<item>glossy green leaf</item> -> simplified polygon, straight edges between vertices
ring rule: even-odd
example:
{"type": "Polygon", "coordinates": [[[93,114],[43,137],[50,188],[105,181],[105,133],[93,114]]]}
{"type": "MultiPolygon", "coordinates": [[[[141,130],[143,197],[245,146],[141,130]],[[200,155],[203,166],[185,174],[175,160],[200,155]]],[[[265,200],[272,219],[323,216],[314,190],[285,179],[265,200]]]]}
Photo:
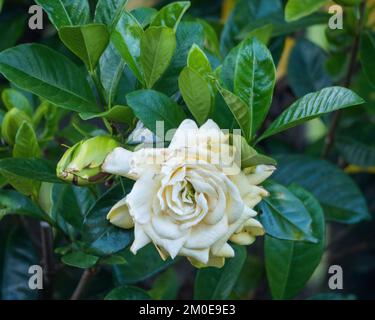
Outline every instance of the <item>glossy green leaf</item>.
{"type": "Polygon", "coordinates": [[[103,24],[107,25],[110,32],[111,33],[118,21],[126,6],[127,0],[99,0],[96,7],[95,14],[94,22],[103,24]]]}
{"type": "Polygon", "coordinates": [[[14,145],[17,132],[24,122],[32,124],[31,123],[32,121],[28,115],[19,109],[15,108],[13,108],[5,114],[1,126],[1,132],[2,136],[7,143],[11,145],[14,145]]]}
{"type": "Polygon", "coordinates": [[[265,243],[265,258],[268,282],[274,299],[288,299],[293,297],[299,293],[311,276],[318,265],[324,252],[325,238],[325,230],[324,213],[319,203],[312,194],[300,187],[293,186],[288,189],[301,200],[312,218],[312,226],[314,237],[318,239],[318,243],[314,244],[305,242],[297,241],[282,240],[266,236],[265,243]]]}
{"type": "Polygon", "coordinates": [[[220,45],[217,33],[213,26],[203,19],[198,19],[198,21],[202,26],[204,31],[205,39],[205,48],[211,52],[216,56],[220,57],[220,45]]]}
{"type": "Polygon", "coordinates": [[[51,216],[60,228],[67,234],[73,235],[75,231],[71,230],[72,226],[77,232],[82,229],[84,218],[86,213],[91,207],[94,204],[95,200],[91,190],[87,188],[79,187],[68,184],[53,184],[50,197],[51,199],[51,216]]]}
{"type": "Polygon", "coordinates": [[[307,0],[303,1],[297,0],[288,0],[288,2],[285,8],[285,18],[287,22],[297,20],[310,14],[316,11],[326,3],[327,3],[327,0],[307,0]]]}
{"type": "Polygon", "coordinates": [[[375,63],[373,58],[375,54],[375,35],[369,31],[368,31],[361,34],[360,51],[360,60],[363,67],[363,70],[366,75],[368,79],[371,83],[374,88],[375,86],[375,63]]]}
{"type": "Polygon", "coordinates": [[[127,95],[128,104],[132,109],[137,118],[141,120],[145,125],[149,129],[156,134],[156,121],[164,121],[164,128],[165,132],[171,129],[176,129],[179,125],[186,117],[181,106],[180,106],[174,101],[172,99],[161,93],[153,90],[139,90],[141,91],[136,91],[127,95]]]}
{"type": "Polygon", "coordinates": [[[273,179],[287,185],[292,183],[296,183],[313,194],[319,201],[323,207],[326,219],[333,221],[350,224],[369,219],[369,214],[365,200],[361,192],[352,179],[340,169],[326,161],[312,158],[300,155],[281,155],[276,157],[278,164],[278,168],[273,175],[273,179]],[[322,183],[322,177],[324,177],[324,183],[322,183]]]}
{"type": "Polygon", "coordinates": [[[175,271],[172,267],[159,276],[157,277],[152,286],[152,289],[148,291],[148,295],[149,294],[153,300],[172,300],[176,299],[179,287],[179,280],[175,271]]]}
{"type": "Polygon", "coordinates": [[[255,0],[251,1],[247,0],[237,0],[234,8],[228,18],[227,22],[225,23],[221,38],[221,51],[223,56],[226,56],[231,49],[238,44],[239,40],[247,38],[250,32],[258,28],[271,23],[275,26],[274,30],[276,31],[280,25],[285,23],[282,4],[282,0],[267,0],[267,2],[260,0],[255,0]]]}
{"type": "Polygon", "coordinates": [[[90,24],[82,26],[72,26],[62,27],[59,31],[60,38],[65,45],[84,62],[89,70],[93,72],[101,56],[108,45],[110,36],[107,27],[103,24],[90,24]]]}
{"type": "Polygon", "coordinates": [[[176,30],[184,14],[190,6],[190,1],[182,1],[178,2],[173,2],[167,5],[160,10],[155,16],[151,22],[151,26],[165,26],[176,30]]]}
{"type": "Polygon", "coordinates": [[[262,280],[264,272],[264,266],[261,258],[255,255],[248,255],[243,266],[240,274],[233,289],[232,294],[238,299],[243,299],[248,300],[252,298],[259,285],[262,280]]]}
{"type": "Polygon", "coordinates": [[[13,190],[0,190],[0,219],[6,215],[14,214],[31,217],[40,220],[51,222],[51,218],[38,207],[27,197],[13,190]]]}
{"type": "Polygon", "coordinates": [[[268,112],[271,104],[276,75],[275,68],[271,54],[265,45],[261,43],[255,38],[252,37],[243,41],[240,45],[231,51],[223,63],[222,76],[222,80],[225,87],[243,100],[248,107],[252,116],[252,132],[255,132],[260,127],[268,112]]]}
{"type": "Polygon", "coordinates": [[[139,81],[143,82],[143,76],[142,72],[140,59],[141,53],[141,40],[143,36],[143,28],[133,16],[130,12],[124,12],[121,17],[117,24],[115,29],[112,34],[111,39],[112,42],[124,60],[129,66],[132,71],[139,81]]]}
{"type": "Polygon", "coordinates": [[[13,82],[19,87],[42,97],[56,105],[69,110],[81,112],[93,112],[97,111],[96,103],[85,73],[67,58],[59,53],[42,45],[36,44],[25,44],[7,50],[0,53],[0,71],[8,80],[13,82]],[[78,87],[77,83],[81,84],[78,87]]]}
{"type": "Polygon", "coordinates": [[[33,110],[28,99],[20,92],[18,90],[12,89],[4,89],[1,95],[2,99],[2,100],[5,106],[8,110],[11,110],[12,108],[16,108],[24,112],[29,116],[32,116],[33,110]]]}
{"type": "Polygon", "coordinates": [[[195,71],[202,76],[206,76],[208,74],[212,72],[211,64],[206,55],[200,47],[195,44],[194,44],[190,50],[188,55],[187,64],[188,67],[195,71]]]}
{"type": "Polygon", "coordinates": [[[145,27],[149,25],[154,17],[158,12],[158,10],[154,8],[150,7],[138,7],[131,11],[131,13],[143,27],[145,27]]]}
{"type": "Polygon", "coordinates": [[[179,26],[176,33],[177,44],[175,52],[171,62],[167,70],[163,75],[159,81],[155,85],[155,89],[164,93],[170,96],[174,95],[179,91],[178,82],[178,78],[181,72],[186,66],[187,57],[191,47],[195,44],[202,48],[204,47],[204,32],[203,28],[201,24],[194,21],[182,21],[179,26]]]}
{"type": "Polygon", "coordinates": [[[212,108],[213,100],[211,92],[209,83],[196,71],[190,68],[191,67],[186,67],[181,73],[178,81],[180,90],[184,100],[190,111],[199,124],[202,125],[207,119],[212,108]]]}
{"type": "Polygon", "coordinates": [[[335,140],[335,146],[336,148],[345,160],[348,163],[363,167],[371,167],[375,166],[375,145],[370,145],[361,141],[352,138],[348,136],[346,137],[341,137],[335,140]]]}
{"type": "Polygon", "coordinates": [[[5,231],[2,235],[0,242],[0,300],[38,300],[38,290],[32,290],[29,286],[30,275],[28,271],[31,266],[40,264],[40,258],[38,252],[34,247],[28,236],[19,226],[13,225],[12,227],[5,231]]]}
{"type": "Polygon", "coordinates": [[[4,158],[0,160],[0,173],[8,173],[20,177],[32,179],[37,181],[41,181],[55,183],[61,183],[61,180],[56,177],[55,170],[55,165],[50,162],[46,160],[33,158],[4,158]]]}
{"type": "Polygon", "coordinates": [[[140,288],[132,286],[123,286],[114,289],[109,293],[106,295],[105,300],[149,300],[151,299],[147,292],[140,288]]]}
{"type": "Polygon", "coordinates": [[[132,125],[134,119],[134,115],[132,110],[129,107],[116,105],[107,111],[101,113],[93,114],[80,114],[80,115],[83,120],[87,120],[96,118],[100,117],[108,120],[111,121],[128,124],[128,125],[132,125]]]}
{"type": "Polygon", "coordinates": [[[126,265],[116,266],[113,269],[116,282],[121,285],[129,284],[133,284],[142,281],[155,275],[165,269],[176,261],[176,260],[167,259],[166,261],[162,260],[154,245],[152,243],[137,251],[137,255],[135,255],[127,249],[124,253],[123,256],[128,263],[126,265]],[[144,263],[145,260],[148,263],[144,263]]]}
{"type": "Polygon", "coordinates": [[[318,239],[314,236],[312,228],[312,219],[310,214],[304,203],[293,193],[283,186],[276,183],[272,183],[268,182],[265,186],[267,191],[270,193],[270,196],[263,199],[259,206],[262,211],[260,216],[260,220],[269,236],[283,240],[300,241],[306,241],[314,243],[317,243],[318,239]]]}
{"type": "Polygon", "coordinates": [[[242,169],[255,166],[263,164],[264,165],[277,165],[276,161],[270,157],[263,155],[259,153],[246,142],[245,138],[239,135],[231,135],[231,143],[237,150],[241,150],[241,165],[242,169]]]}
{"type": "Polygon", "coordinates": [[[110,255],[118,252],[124,249],[130,244],[132,236],[132,231],[121,229],[111,224],[106,218],[107,214],[114,205],[125,196],[123,190],[119,185],[111,189],[101,196],[85,215],[83,230],[83,241],[88,245],[88,249],[95,255],[104,256],[110,255]]]}
{"type": "Polygon", "coordinates": [[[218,84],[217,83],[217,88],[226,103],[231,111],[242,131],[242,133],[246,141],[250,141],[252,134],[252,117],[251,110],[242,99],[231,92],[225,89],[218,84]]]}
{"type": "Polygon", "coordinates": [[[99,261],[99,257],[92,255],[87,254],[83,252],[78,251],[74,251],[65,255],[61,258],[61,261],[65,264],[74,267],[86,269],[95,266],[98,261],[99,261]]]}
{"type": "Polygon", "coordinates": [[[176,46],[176,37],[172,29],[167,27],[149,27],[144,33],[141,40],[141,55],[140,59],[144,75],[144,78],[147,88],[152,88],[157,81],[164,73],[168,67],[172,59],[176,46]]]}
{"type": "Polygon", "coordinates": [[[18,158],[39,158],[42,153],[37,139],[36,134],[32,126],[28,122],[24,122],[19,129],[15,138],[15,144],[13,150],[13,157],[18,158]]]}
{"type": "Polygon", "coordinates": [[[313,93],[308,94],[298,100],[288,108],[275,120],[261,136],[258,141],[280,132],[296,126],[307,121],[327,113],[352,106],[359,105],[365,101],[352,91],[348,89],[340,87],[329,87],[313,93]]]}
{"type": "Polygon", "coordinates": [[[36,3],[42,7],[47,13],[50,20],[58,31],[61,27],[68,26],[83,25],[87,23],[90,19],[90,9],[88,0],[82,0],[78,1],[74,0],[35,0],[36,3]]]}
{"type": "Polygon", "coordinates": [[[228,298],[240,274],[242,268],[246,259],[246,250],[244,246],[233,245],[235,252],[235,256],[232,258],[227,258],[225,264],[222,268],[215,268],[211,267],[199,269],[195,280],[194,291],[194,299],[199,300],[223,300],[228,298]]]}
{"type": "Polygon", "coordinates": [[[262,26],[251,31],[246,35],[246,38],[255,37],[259,41],[265,45],[267,45],[271,38],[272,37],[273,29],[274,28],[272,24],[267,24],[263,26],[262,26]]]}
{"type": "Polygon", "coordinates": [[[27,19],[28,17],[25,11],[24,14],[18,13],[14,16],[10,15],[2,15],[0,22],[0,30],[4,30],[8,31],[3,33],[0,39],[0,52],[11,47],[15,45],[23,34],[26,28],[27,19]]]}
{"type": "Polygon", "coordinates": [[[105,91],[106,96],[106,100],[109,108],[111,108],[116,99],[121,79],[123,76],[125,68],[125,61],[121,57],[112,42],[110,42],[107,48],[104,52],[100,59],[99,63],[100,77],[101,83],[105,91]]]}
{"type": "Polygon", "coordinates": [[[300,97],[311,92],[314,92],[330,86],[332,82],[329,76],[325,70],[325,64],[327,56],[323,49],[308,40],[300,39],[293,48],[289,59],[288,68],[288,79],[292,89],[296,96],[300,97]]]}

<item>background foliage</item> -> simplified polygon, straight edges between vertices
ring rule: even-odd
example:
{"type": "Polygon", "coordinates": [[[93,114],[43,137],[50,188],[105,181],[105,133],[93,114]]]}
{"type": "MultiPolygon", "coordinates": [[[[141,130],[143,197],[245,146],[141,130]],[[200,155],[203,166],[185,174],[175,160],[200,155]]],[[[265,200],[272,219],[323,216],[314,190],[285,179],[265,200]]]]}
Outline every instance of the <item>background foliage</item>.
{"type": "MultiPolygon", "coordinates": [[[[328,29],[328,1],[305,1],[259,0],[191,1],[191,7],[182,2],[173,7],[173,15],[163,7],[171,1],[129,1],[127,7],[130,13],[121,10],[124,0],[79,1],[74,8],[66,4],[64,14],[58,14],[42,0],[34,1],[46,9],[44,30],[29,30],[28,25],[28,9],[35,2],[26,0],[0,1],[0,93],[1,144],[0,149],[0,299],[80,298],[101,299],[167,299],[184,298],[207,299],[332,299],[375,298],[371,285],[375,280],[374,223],[371,218],[375,210],[375,146],[374,142],[375,122],[375,32],[375,1],[335,1],[344,6],[344,30],[328,29]],[[97,135],[112,135],[123,143],[132,144],[127,139],[139,118],[149,129],[154,130],[155,120],[165,120],[165,129],[174,128],[188,116],[202,123],[210,116],[223,128],[241,128],[248,143],[256,146],[257,151],[277,159],[277,170],[266,187],[272,194],[257,207],[268,234],[250,247],[235,246],[236,257],[228,260],[222,269],[195,269],[183,259],[162,261],[153,246],[149,245],[134,256],[128,249],[133,237],[132,232],[121,230],[109,224],[105,218],[110,208],[130,190],[131,182],[125,179],[111,179],[102,184],[80,187],[65,183],[56,177],[56,164],[68,146],[97,135]],[[28,267],[40,263],[45,269],[45,289],[39,292],[28,289],[28,267]],[[334,264],[342,265],[344,272],[344,290],[333,292],[327,286],[328,267],[334,264]],[[77,289],[77,283],[84,284],[84,290],[77,289]],[[243,88],[251,88],[252,96],[243,88]],[[254,77],[249,78],[243,68],[254,77]]],[[[249,148],[243,163],[249,165],[260,156],[249,148]]]]}

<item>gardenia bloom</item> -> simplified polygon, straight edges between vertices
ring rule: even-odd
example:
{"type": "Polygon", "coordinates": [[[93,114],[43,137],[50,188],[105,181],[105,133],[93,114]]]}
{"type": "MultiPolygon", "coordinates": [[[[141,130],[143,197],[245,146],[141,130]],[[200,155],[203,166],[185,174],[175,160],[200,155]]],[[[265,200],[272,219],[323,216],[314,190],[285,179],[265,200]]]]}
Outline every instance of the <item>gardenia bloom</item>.
{"type": "Polygon", "coordinates": [[[258,220],[254,219],[257,213],[252,209],[269,193],[258,185],[272,174],[276,167],[265,165],[261,165],[242,170],[236,166],[233,155],[235,151],[229,144],[228,138],[212,120],[208,120],[200,129],[193,120],[185,120],[177,130],[168,148],[146,148],[133,152],[117,147],[107,157],[102,167],[102,171],[127,177],[136,180],[131,192],[111,209],[107,217],[113,225],[126,229],[134,227],[134,241],[130,249],[134,253],[152,241],[163,259],[174,258],[178,255],[185,256],[197,267],[208,266],[223,267],[225,258],[234,257],[234,251],[228,241],[242,245],[249,245],[255,241],[255,237],[264,234],[264,229],[258,220]],[[228,171],[228,165],[233,168],[228,171]]]}

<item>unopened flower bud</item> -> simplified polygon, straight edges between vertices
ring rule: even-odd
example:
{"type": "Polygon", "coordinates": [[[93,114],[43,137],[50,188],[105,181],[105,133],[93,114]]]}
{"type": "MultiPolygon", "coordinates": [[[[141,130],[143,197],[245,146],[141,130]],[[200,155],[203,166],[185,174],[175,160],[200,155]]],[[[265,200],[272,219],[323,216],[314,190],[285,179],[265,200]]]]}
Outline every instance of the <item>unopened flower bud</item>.
{"type": "Polygon", "coordinates": [[[77,185],[85,185],[93,183],[99,183],[105,181],[110,176],[108,173],[102,172],[101,167],[107,155],[114,149],[120,146],[119,142],[108,136],[99,136],[79,142],[67,150],[57,165],[57,176],[66,181],[72,182],[77,185]]]}

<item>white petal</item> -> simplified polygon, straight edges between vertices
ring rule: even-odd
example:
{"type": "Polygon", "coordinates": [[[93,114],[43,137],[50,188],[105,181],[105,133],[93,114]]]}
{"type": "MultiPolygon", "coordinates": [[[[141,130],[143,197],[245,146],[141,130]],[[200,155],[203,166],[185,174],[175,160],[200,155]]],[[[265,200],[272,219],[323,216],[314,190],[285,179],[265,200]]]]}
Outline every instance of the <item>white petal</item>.
{"type": "Polygon", "coordinates": [[[133,254],[136,254],[138,250],[142,248],[152,241],[151,240],[144,231],[143,227],[141,225],[137,225],[136,223],[134,230],[134,241],[130,249],[133,254]]]}
{"type": "Polygon", "coordinates": [[[233,234],[230,238],[231,241],[237,244],[242,245],[248,245],[252,244],[255,240],[255,236],[253,236],[246,232],[243,232],[239,233],[233,234]]]}
{"type": "Polygon", "coordinates": [[[209,248],[204,249],[200,250],[196,249],[190,249],[183,247],[180,251],[180,255],[188,257],[193,258],[200,262],[200,263],[207,264],[207,263],[209,259],[209,248]]]}
{"type": "Polygon", "coordinates": [[[137,177],[129,173],[131,168],[130,163],[133,156],[133,152],[132,152],[120,147],[113,150],[106,158],[102,166],[102,171],[112,174],[119,175],[127,177],[131,179],[136,179],[137,177]]]}
{"type": "Polygon", "coordinates": [[[134,224],[133,220],[129,213],[128,207],[126,203],[126,199],[124,198],[121,200],[113,206],[109,213],[108,212],[107,218],[110,222],[111,223],[119,227],[126,229],[133,228],[134,224]]]}
{"type": "Polygon", "coordinates": [[[273,173],[276,169],[277,168],[271,165],[258,165],[253,173],[247,175],[247,178],[250,184],[255,185],[257,185],[261,183],[273,174],[273,173]]]}
{"type": "Polygon", "coordinates": [[[195,249],[201,249],[206,248],[211,246],[226,235],[228,231],[228,225],[226,216],[225,215],[221,221],[214,225],[209,225],[202,222],[198,225],[194,226],[191,230],[190,235],[186,242],[185,247],[195,249]]]}
{"type": "Polygon", "coordinates": [[[148,172],[140,177],[135,183],[132,190],[126,197],[126,202],[128,206],[130,215],[131,215],[136,223],[145,224],[150,220],[152,214],[153,204],[153,199],[156,195],[158,188],[160,185],[160,178],[156,174],[152,172],[148,172]]]}
{"type": "Polygon", "coordinates": [[[196,124],[193,120],[187,119],[180,124],[180,125],[178,129],[177,129],[169,146],[169,149],[173,150],[183,148],[189,145],[189,140],[194,139],[198,131],[198,128],[196,124]]]}
{"type": "Polygon", "coordinates": [[[248,220],[247,220],[244,225],[245,230],[252,235],[257,236],[261,236],[265,234],[265,232],[264,228],[260,222],[257,220],[252,218],[248,220]]]}
{"type": "Polygon", "coordinates": [[[227,243],[225,243],[223,247],[219,250],[216,252],[216,256],[221,257],[227,258],[234,257],[235,255],[235,253],[232,247],[227,243]]]}

